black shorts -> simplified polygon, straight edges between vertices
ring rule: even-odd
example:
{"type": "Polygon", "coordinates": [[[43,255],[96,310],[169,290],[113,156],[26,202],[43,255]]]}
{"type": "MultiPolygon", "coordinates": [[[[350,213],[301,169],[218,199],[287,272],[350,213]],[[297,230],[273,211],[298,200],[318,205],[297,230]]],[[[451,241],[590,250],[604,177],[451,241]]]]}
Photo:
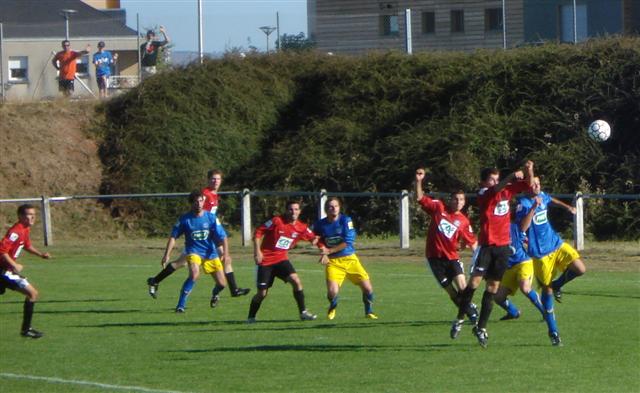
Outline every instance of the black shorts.
{"type": "Polygon", "coordinates": [[[458,260],[452,260],[437,258],[427,258],[431,271],[441,287],[444,288],[451,284],[453,278],[464,273],[463,267],[462,263],[458,260]]]}
{"type": "Polygon", "coordinates": [[[273,284],[275,277],[277,277],[286,282],[287,277],[296,272],[295,268],[292,265],[289,260],[284,260],[275,264],[266,266],[258,266],[257,277],[257,289],[266,289],[270,288],[273,284]]]}
{"type": "Polygon", "coordinates": [[[107,89],[108,87],[108,76],[96,76],[97,86],[98,84],[99,89],[107,89]]]}
{"type": "Polygon", "coordinates": [[[60,79],[59,82],[59,91],[63,92],[64,91],[68,91],[73,92],[74,90],[74,80],[66,80],[60,79]]]}
{"type": "Polygon", "coordinates": [[[502,277],[507,269],[509,256],[510,257],[513,251],[509,245],[505,246],[481,246],[479,253],[471,272],[472,275],[481,275],[487,279],[498,281],[502,280],[502,277]]]}

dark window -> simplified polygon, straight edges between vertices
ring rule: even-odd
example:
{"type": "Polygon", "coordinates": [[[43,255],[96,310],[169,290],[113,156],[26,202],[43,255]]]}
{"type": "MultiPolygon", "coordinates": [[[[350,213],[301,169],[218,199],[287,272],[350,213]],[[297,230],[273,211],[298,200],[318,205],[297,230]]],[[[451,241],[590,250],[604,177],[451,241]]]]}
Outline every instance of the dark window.
{"type": "Polygon", "coordinates": [[[395,36],[399,34],[399,19],[397,15],[381,15],[380,17],[381,25],[381,29],[382,35],[387,36],[395,36]]]}
{"type": "Polygon", "coordinates": [[[434,34],[435,32],[435,12],[423,12],[422,15],[422,33],[425,34],[434,34]]]}
{"type": "Polygon", "coordinates": [[[493,8],[491,9],[485,9],[485,31],[502,31],[503,27],[503,21],[502,8],[493,8]]]}
{"type": "Polygon", "coordinates": [[[464,11],[462,10],[452,10],[450,16],[451,14],[451,32],[455,33],[460,32],[464,32],[464,11]]]}

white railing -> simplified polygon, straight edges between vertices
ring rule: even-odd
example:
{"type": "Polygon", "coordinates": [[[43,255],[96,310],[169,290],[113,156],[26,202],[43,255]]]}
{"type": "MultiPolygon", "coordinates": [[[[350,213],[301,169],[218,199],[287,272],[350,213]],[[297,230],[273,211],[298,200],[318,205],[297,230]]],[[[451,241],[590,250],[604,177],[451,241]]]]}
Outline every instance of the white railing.
{"type": "MultiPolygon", "coordinates": [[[[252,238],[251,198],[261,196],[298,197],[318,197],[317,208],[317,218],[325,218],[324,205],[328,196],[346,197],[397,198],[399,210],[398,221],[398,232],[400,240],[400,248],[405,249],[409,248],[410,220],[410,204],[409,200],[413,195],[406,190],[399,192],[329,192],[323,189],[318,192],[293,191],[289,192],[279,191],[252,191],[246,188],[241,191],[224,191],[217,194],[236,196],[241,200],[241,229],[243,246],[250,246],[252,238]]],[[[45,196],[29,198],[5,199],[0,199],[0,203],[41,203],[44,240],[46,246],[53,244],[53,224],[51,218],[51,203],[74,200],[93,199],[97,200],[114,199],[163,198],[186,197],[189,193],[150,193],[144,194],[83,195],[50,197],[45,196]]],[[[584,198],[596,199],[640,200],[640,194],[584,194],[577,192],[573,194],[553,194],[554,197],[561,199],[572,199],[572,204],[576,209],[576,213],[573,218],[573,242],[577,250],[584,250],[584,198]]],[[[448,195],[443,193],[431,193],[432,196],[442,197],[448,195]]],[[[468,199],[474,199],[476,194],[467,194],[468,199]]]]}

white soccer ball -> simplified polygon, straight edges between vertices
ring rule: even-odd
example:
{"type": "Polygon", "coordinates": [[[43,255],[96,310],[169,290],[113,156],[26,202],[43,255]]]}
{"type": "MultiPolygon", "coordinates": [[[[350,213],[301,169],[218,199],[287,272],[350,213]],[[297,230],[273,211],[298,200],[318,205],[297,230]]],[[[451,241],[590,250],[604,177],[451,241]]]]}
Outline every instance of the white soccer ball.
{"type": "Polygon", "coordinates": [[[611,134],[611,127],[606,121],[602,120],[596,120],[590,124],[587,131],[590,138],[598,142],[602,142],[607,140],[611,134]]]}

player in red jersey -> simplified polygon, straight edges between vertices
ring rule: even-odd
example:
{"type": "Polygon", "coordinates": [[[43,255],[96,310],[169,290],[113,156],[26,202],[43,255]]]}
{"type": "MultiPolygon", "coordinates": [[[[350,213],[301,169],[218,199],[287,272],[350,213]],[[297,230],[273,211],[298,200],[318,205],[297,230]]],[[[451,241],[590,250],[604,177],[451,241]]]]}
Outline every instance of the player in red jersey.
{"type": "MultiPolygon", "coordinates": [[[[466,202],[464,191],[452,192],[447,205],[424,194],[422,186],[425,175],[425,169],[417,168],[415,178],[415,193],[416,199],[421,208],[430,215],[431,219],[427,235],[425,255],[431,271],[441,287],[446,291],[455,305],[459,307],[458,294],[466,288],[466,282],[463,265],[457,252],[462,241],[474,251],[477,247],[477,240],[468,219],[462,212],[466,202]]],[[[469,303],[466,313],[473,324],[478,319],[476,304],[469,303]]],[[[457,331],[455,335],[451,334],[453,339],[457,337],[457,331]]]]}
{"type": "Polygon", "coordinates": [[[260,307],[276,277],[291,284],[293,288],[293,296],[297,304],[301,320],[315,320],[317,316],[306,310],[302,283],[288,257],[288,250],[293,248],[299,240],[314,241],[315,235],[306,225],[298,220],[301,212],[300,202],[288,201],[286,205],[286,213],[281,216],[275,216],[257,228],[254,237],[254,257],[257,267],[257,293],[251,301],[247,322],[252,323],[256,321],[255,317],[260,307]]]}
{"type": "MultiPolygon", "coordinates": [[[[203,209],[217,215],[218,203],[218,191],[222,182],[222,172],[217,169],[212,169],[207,172],[208,186],[202,189],[202,193],[205,198],[205,203],[203,209]]],[[[183,252],[178,259],[162,265],[163,269],[155,276],[147,279],[147,283],[149,287],[149,293],[153,298],[157,298],[157,293],[160,282],[177,270],[187,265],[186,256],[183,252]]],[[[226,280],[232,297],[236,297],[246,295],[251,291],[247,288],[239,288],[236,283],[232,265],[232,257],[227,253],[227,257],[222,258],[226,280]]],[[[219,255],[225,255],[222,251],[222,247],[218,245],[219,255]]],[[[214,303],[214,296],[212,291],[211,305],[214,303]]]]}
{"type": "Polygon", "coordinates": [[[36,330],[31,327],[31,323],[35,304],[38,298],[38,291],[27,279],[19,274],[23,269],[23,265],[17,262],[18,257],[23,249],[42,258],[47,259],[51,257],[49,253],[43,253],[37,250],[32,244],[30,238],[30,229],[35,222],[36,214],[36,210],[34,206],[27,204],[18,207],[18,222],[13,225],[7,232],[5,236],[0,243],[0,295],[7,288],[21,293],[26,296],[23,311],[23,319],[21,331],[22,336],[36,339],[42,337],[43,333],[36,330]]]}
{"type": "Polygon", "coordinates": [[[494,297],[499,288],[502,277],[507,268],[508,260],[512,253],[510,246],[510,199],[517,194],[531,189],[534,177],[532,160],[525,163],[526,174],[519,170],[500,180],[499,170],[495,168],[486,168],[481,171],[481,186],[477,197],[480,219],[479,251],[472,267],[470,282],[460,296],[460,305],[458,315],[451,328],[452,336],[455,329],[460,330],[465,312],[483,278],[487,281],[483,295],[478,323],[473,329],[473,333],[482,347],[486,347],[488,343],[488,337],[486,326],[492,310],[494,297]]]}

